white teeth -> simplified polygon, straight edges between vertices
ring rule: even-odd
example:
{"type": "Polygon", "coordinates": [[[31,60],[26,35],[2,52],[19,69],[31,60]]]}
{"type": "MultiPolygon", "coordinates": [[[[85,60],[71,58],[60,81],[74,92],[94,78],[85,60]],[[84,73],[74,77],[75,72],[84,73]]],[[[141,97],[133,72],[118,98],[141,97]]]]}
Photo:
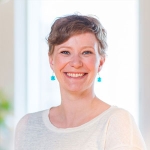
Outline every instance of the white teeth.
{"type": "Polygon", "coordinates": [[[80,77],[84,75],[85,74],[79,73],[67,73],[68,76],[73,77],[80,77]]]}

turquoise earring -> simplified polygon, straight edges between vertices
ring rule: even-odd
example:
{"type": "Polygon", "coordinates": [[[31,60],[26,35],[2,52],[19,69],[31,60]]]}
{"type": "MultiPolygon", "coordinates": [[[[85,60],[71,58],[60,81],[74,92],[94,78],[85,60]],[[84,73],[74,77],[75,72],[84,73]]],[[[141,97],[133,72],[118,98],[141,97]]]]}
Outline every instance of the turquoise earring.
{"type": "Polygon", "coordinates": [[[55,77],[52,73],[51,80],[54,81],[55,79],[55,77]]]}
{"type": "Polygon", "coordinates": [[[99,75],[99,72],[98,75],[99,77],[97,78],[97,82],[101,82],[102,80],[102,79],[99,75]]]}
{"type": "Polygon", "coordinates": [[[55,80],[55,76],[53,74],[51,77],[52,82],[53,81],[55,80]]]}

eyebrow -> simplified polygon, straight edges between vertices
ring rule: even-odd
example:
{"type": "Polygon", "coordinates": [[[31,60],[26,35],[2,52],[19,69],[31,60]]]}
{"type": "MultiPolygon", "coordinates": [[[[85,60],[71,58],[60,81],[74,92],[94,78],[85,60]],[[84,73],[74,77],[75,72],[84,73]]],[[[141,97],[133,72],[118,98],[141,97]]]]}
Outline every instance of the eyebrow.
{"type": "MultiPolygon", "coordinates": [[[[60,46],[58,49],[64,48],[71,49],[73,48],[70,46],[60,46]]],[[[89,48],[94,49],[94,47],[92,46],[84,46],[80,48],[83,49],[89,48]]]]}

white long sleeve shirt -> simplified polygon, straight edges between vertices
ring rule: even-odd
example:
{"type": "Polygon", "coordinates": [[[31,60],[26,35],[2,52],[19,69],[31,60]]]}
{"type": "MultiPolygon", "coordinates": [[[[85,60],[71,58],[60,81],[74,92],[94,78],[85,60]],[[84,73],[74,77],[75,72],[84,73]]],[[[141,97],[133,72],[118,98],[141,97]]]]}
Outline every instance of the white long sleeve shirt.
{"type": "Polygon", "coordinates": [[[110,108],[95,118],[84,124],[80,126],[72,128],[58,128],[53,125],[50,121],[48,117],[49,110],[46,110],[39,112],[28,114],[21,119],[16,129],[15,150],[146,150],[145,144],[139,130],[136,125],[133,118],[130,113],[123,109],[119,108],[115,106],[111,106],[110,108]]]}

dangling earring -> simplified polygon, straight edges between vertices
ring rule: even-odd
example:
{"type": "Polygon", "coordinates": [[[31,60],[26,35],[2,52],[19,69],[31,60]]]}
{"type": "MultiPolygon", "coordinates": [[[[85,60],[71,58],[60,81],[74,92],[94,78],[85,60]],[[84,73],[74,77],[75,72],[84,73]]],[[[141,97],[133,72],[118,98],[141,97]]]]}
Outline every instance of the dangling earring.
{"type": "Polygon", "coordinates": [[[51,80],[54,81],[55,79],[55,75],[52,75],[55,73],[52,73],[51,80]]]}
{"type": "Polygon", "coordinates": [[[102,80],[102,79],[99,75],[99,72],[98,75],[99,77],[97,78],[97,82],[101,82],[102,80]]]}

